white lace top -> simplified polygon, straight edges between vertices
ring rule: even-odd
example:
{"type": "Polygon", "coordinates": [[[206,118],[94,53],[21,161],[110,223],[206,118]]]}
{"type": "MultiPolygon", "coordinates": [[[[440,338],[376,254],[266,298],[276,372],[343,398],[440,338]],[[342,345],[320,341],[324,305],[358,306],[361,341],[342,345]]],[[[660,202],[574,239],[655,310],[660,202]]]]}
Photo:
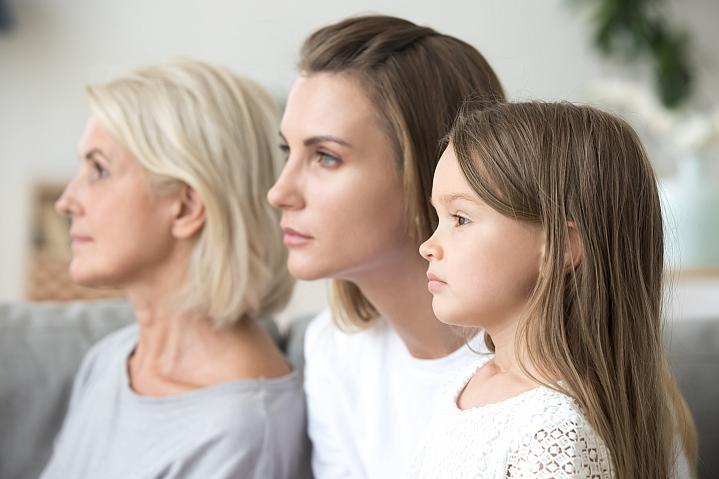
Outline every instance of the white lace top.
{"type": "Polygon", "coordinates": [[[458,396],[478,369],[492,357],[488,356],[464,371],[449,383],[426,435],[415,456],[408,478],[483,478],[585,478],[608,479],[614,477],[609,452],[601,439],[593,430],[578,405],[572,398],[543,386],[525,392],[501,402],[462,410],[457,407],[458,396]]]}

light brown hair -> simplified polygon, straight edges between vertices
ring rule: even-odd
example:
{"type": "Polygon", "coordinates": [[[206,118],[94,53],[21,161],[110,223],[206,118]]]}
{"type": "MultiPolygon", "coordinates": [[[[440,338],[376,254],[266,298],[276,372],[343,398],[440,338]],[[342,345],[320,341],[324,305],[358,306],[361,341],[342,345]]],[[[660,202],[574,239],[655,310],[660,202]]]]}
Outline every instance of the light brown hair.
{"type": "Polygon", "coordinates": [[[609,449],[616,477],[671,478],[678,451],[675,441],[680,437],[692,470],[696,463],[696,435],[690,414],[669,369],[662,342],[662,291],[664,256],[662,215],[654,172],[637,135],[625,121],[593,108],[571,104],[530,102],[488,106],[468,104],[461,111],[448,138],[466,179],[483,201],[504,215],[541,225],[546,236],[545,254],[538,282],[529,302],[528,314],[519,324],[516,347],[542,376],[536,379],[575,398],[609,449]],[[565,254],[569,247],[569,222],[573,222],[580,238],[583,256],[575,269],[567,268],[565,254]],[[554,379],[563,379],[565,387],[559,386],[554,379]]]}
{"type": "MultiPolygon", "coordinates": [[[[327,72],[347,74],[358,80],[373,103],[377,114],[393,147],[404,191],[408,235],[418,245],[430,235],[436,225],[436,215],[429,202],[434,171],[440,156],[439,142],[447,133],[462,102],[470,96],[478,96],[490,103],[504,100],[503,89],[492,68],[475,48],[458,39],[399,18],[386,16],[361,16],[347,19],[320,29],[308,37],[301,50],[300,69],[304,74],[327,72]]],[[[377,316],[377,310],[352,282],[334,280],[332,306],[335,318],[342,326],[362,328],[377,316]]]]}

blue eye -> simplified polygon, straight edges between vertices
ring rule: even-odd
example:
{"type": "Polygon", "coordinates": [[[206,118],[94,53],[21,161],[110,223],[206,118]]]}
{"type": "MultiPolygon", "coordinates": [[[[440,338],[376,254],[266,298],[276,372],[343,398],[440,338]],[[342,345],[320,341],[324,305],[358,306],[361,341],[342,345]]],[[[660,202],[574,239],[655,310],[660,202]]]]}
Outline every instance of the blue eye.
{"type": "Polygon", "coordinates": [[[336,157],[321,151],[318,151],[317,154],[318,158],[317,161],[321,166],[326,167],[333,167],[337,166],[341,163],[340,159],[336,157]]]}
{"type": "Polygon", "coordinates": [[[469,219],[459,214],[452,214],[454,215],[450,215],[455,219],[455,226],[463,226],[471,222],[470,221],[469,219]]]}
{"type": "Polygon", "coordinates": [[[105,168],[98,162],[96,161],[92,161],[93,174],[93,178],[96,179],[101,179],[105,178],[109,175],[109,171],[105,168]]]}

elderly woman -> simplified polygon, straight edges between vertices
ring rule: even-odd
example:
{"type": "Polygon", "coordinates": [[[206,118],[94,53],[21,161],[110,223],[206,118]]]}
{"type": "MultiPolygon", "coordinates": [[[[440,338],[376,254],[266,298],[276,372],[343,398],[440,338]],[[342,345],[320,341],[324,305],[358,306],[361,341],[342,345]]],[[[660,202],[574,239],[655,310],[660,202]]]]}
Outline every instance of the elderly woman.
{"type": "Polygon", "coordinates": [[[124,288],[138,322],[105,338],[89,351],[75,379],[68,414],[42,478],[303,478],[308,472],[305,409],[301,381],[257,321],[286,304],[293,283],[285,268],[286,254],[275,214],[264,198],[277,173],[276,111],[270,96],[257,85],[226,70],[195,61],[183,61],[139,70],[106,84],[87,87],[92,112],[79,145],[81,166],[57,203],[57,209],[71,218],[72,260],[69,273],[78,284],[124,288]]]}

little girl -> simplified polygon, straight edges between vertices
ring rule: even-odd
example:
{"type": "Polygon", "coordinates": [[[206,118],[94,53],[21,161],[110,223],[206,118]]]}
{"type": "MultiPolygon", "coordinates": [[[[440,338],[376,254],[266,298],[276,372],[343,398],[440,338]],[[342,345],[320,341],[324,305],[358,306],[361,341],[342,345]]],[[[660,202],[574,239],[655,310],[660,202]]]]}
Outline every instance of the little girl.
{"type": "Polygon", "coordinates": [[[432,237],[420,247],[420,254],[429,261],[428,278],[435,314],[443,323],[486,329],[485,341],[493,354],[483,357],[451,382],[412,468],[412,478],[566,478],[651,478],[688,477],[693,474],[696,444],[692,420],[668,367],[662,345],[661,322],[663,260],[662,219],[654,174],[636,133],[624,121],[592,108],[564,103],[514,103],[483,108],[468,103],[456,121],[434,176],[432,200],[440,221],[432,237]]]}

